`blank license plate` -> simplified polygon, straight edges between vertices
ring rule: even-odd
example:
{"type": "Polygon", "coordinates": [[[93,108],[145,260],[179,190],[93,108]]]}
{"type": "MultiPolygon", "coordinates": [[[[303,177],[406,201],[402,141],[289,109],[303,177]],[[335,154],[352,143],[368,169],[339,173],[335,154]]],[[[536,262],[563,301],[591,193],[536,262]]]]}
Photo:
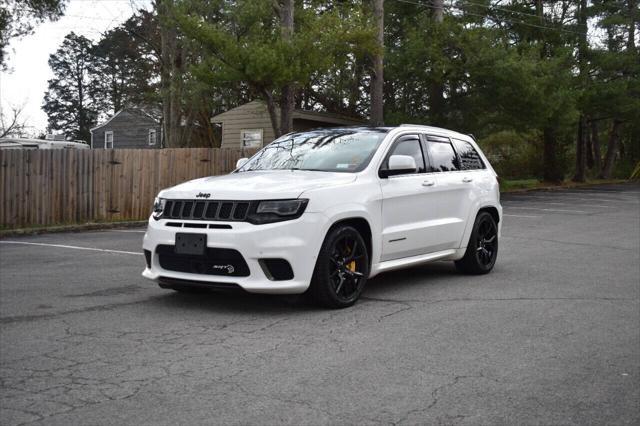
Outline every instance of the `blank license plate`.
{"type": "Polygon", "coordinates": [[[176,233],[175,244],[175,254],[204,255],[206,250],[207,242],[207,235],[203,234],[176,233]]]}

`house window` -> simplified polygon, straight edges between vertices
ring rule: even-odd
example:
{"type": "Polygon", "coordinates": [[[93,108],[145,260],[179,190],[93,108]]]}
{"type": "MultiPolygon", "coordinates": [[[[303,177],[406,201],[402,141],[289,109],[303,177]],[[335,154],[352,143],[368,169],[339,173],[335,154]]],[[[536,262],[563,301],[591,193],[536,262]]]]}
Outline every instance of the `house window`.
{"type": "Polygon", "coordinates": [[[156,145],[157,138],[157,134],[155,129],[149,129],[148,136],[148,145],[153,146],[151,145],[156,145]]]}
{"type": "Polygon", "coordinates": [[[105,133],[104,148],[107,149],[112,149],[114,146],[113,135],[113,131],[106,131],[105,133]]]}
{"type": "Polygon", "coordinates": [[[262,147],[263,141],[263,129],[246,129],[241,131],[241,138],[242,146],[246,148],[255,148],[262,147]]]}

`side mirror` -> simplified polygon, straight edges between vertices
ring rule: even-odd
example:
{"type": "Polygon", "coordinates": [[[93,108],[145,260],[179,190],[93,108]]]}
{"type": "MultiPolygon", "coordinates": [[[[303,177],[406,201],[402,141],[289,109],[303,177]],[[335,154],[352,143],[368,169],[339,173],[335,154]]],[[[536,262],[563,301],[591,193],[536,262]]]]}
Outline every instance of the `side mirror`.
{"type": "Polygon", "coordinates": [[[237,169],[245,165],[249,160],[249,158],[241,158],[237,160],[236,165],[236,169],[237,169]]]}
{"type": "Polygon", "coordinates": [[[388,165],[387,169],[380,170],[380,177],[384,178],[395,175],[414,173],[416,172],[417,168],[415,160],[412,156],[404,155],[391,155],[388,160],[388,165]]]}

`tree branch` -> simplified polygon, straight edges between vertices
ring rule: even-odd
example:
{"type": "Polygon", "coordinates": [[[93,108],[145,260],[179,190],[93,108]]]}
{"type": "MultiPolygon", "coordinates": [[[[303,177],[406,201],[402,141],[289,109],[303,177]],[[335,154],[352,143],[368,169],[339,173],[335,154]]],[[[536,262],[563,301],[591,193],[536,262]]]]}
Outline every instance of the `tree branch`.
{"type": "Polygon", "coordinates": [[[5,115],[4,110],[0,111],[0,138],[9,136],[13,134],[21,134],[24,130],[26,126],[25,122],[21,121],[20,117],[23,111],[23,107],[11,106],[10,108],[11,112],[10,116],[5,115]]]}

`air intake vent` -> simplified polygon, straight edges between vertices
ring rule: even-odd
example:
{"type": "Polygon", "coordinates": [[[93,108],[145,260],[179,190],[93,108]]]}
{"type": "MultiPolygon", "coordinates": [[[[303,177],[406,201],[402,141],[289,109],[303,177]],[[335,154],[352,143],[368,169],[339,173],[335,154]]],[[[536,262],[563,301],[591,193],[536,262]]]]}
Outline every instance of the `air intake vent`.
{"type": "Polygon", "coordinates": [[[233,218],[236,220],[241,220],[246,217],[248,211],[249,205],[249,203],[237,203],[235,206],[233,214],[233,218]]]}
{"type": "Polygon", "coordinates": [[[210,219],[212,220],[216,218],[218,209],[218,203],[216,202],[209,202],[207,205],[206,209],[205,216],[206,219],[210,219]]]}
{"type": "Polygon", "coordinates": [[[233,203],[225,202],[221,205],[218,215],[219,219],[226,220],[230,218],[232,209],[233,209],[233,203]]]}
{"type": "Polygon", "coordinates": [[[284,259],[273,258],[275,259],[260,259],[259,263],[268,279],[275,281],[290,280],[294,278],[293,270],[289,262],[284,259]]]}
{"type": "Polygon", "coordinates": [[[200,202],[196,202],[195,207],[193,213],[193,217],[194,219],[198,219],[202,218],[206,204],[205,202],[199,201],[200,202]]]}
{"type": "Polygon", "coordinates": [[[231,249],[213,248],[207,247],[204,255],[198,256],[175,253],[175,247],[168,245],[160,245],[156,247],[156,252],[160,266],[163,270],[187,273],[213,275],[243,277],[250,276],[250,271],[248,265],[242,256],[238,251],[231,249]]]}

